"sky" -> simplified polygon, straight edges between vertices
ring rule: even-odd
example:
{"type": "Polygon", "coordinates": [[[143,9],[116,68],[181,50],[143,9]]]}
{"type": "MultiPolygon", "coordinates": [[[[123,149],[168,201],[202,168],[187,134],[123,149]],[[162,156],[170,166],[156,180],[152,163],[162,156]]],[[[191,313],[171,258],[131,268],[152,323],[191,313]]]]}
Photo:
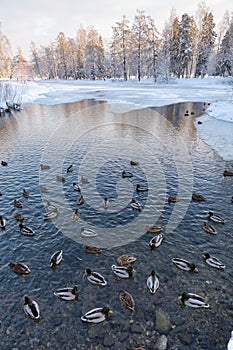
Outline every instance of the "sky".
{"type": "MultiPolygon", "coordinates": [[[[89,0],[85,1],[77,0],[42,0],[38,1],[28,0],[0,0],[0,14],[1,30],[2,34],[6,35],[10,42],[14,53],[19,47],[23,49],[25,56],[28,56],[30,44],[33,40],[37,46],[48,44],[55,39],[59,32],[64,32],[67,37],[74,37],[81,24],[85,28],[92,25],[104,39],[110,39],[112,34],[112,29],[116,24],[116,22],[122,20],[123,14],[132,23],[137,10],[144,10],[146,14],[152,16],[159,31],[162,31],[165,21],[169,18],[171,11],[174,7],[179,18],[186,12],[190,15],[195,15],[199,0],[138,0],[89,0]]],[[[216,25],[221,21],[226,10],[230,12],[233,10],[232,0],[210,0],[205,2],[209,9],[213,12],[216,25]]]]}

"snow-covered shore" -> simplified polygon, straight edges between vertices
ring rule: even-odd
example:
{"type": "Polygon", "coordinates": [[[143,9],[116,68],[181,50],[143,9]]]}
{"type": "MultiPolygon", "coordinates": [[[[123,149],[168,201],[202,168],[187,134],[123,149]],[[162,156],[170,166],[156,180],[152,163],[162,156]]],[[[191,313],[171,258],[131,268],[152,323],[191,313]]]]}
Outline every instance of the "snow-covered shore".
{"type": "Polygon", "coordinates": [[[156,84],[151,80],[144,79],[140,83],[136,80],[130,80],[126,82],[109,80],[105,81],[66,81],[56,80],[42,81],[42,80],[27,82],[22,101],[23,104],[31,103],[35,103],[51,105],[63,103],[73,102],[85,99],[90,99],[103,100],[115,105],[123,111],[155,106],[162,106],[174,103],[183,102],[207,102],[211,104],[204,115],[198,119],[202,121],[201,125],[197,125],[198,134],[201,139],[208,144],[226,161],[233,160],[233,84],[232,79],[216,78],[207,78],[203,79],[178,79],[166,84],[156,84]]]}

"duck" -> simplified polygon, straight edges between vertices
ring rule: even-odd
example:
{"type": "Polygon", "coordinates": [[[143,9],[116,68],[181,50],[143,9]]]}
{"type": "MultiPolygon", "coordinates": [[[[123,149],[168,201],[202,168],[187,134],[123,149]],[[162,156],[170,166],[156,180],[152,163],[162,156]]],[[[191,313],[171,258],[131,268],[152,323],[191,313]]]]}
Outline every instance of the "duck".
{"type": "Polygon", "coordinates": [[[103,205],[104,209],[107,209],[109,206],[109,201],[106,196],[103,200],[103,205]]]}
{"type": "Polygon", "coordinates": [[[57,206],[49,201],[47,201],[46,206],[47,211],[50,212],[58,210],[57,206]]]}
{"type": "Polygon", "coordinates": [[[130,172],[128,172],[124,170],[123,172],[122,170],[122,177],[125,178],[132,178],[133,176],[134,175],[130,172]]]}
{"type": "Polygon", "coordinates": [[[51,211],[50,211],[44,215],[44,220],[49,220],[55,218],[58,214],[59,210],[58,212],[58,208],[55,209],[51,211]]]}
{"type": "Polygon", "coordinates": [[[39,307],[36,301],[33,300],[26,296],[25,295],[23,308],[26,315],[28,317],[36,321],[39,321],[40,319],[40,312],[39,307]]]}
{"type": "Polygon", "coordinates": [[[20,233],[24,235],[25,236],[33,236],[35,235],[35,231],[31,228],[21,223],[19,224],[20,232],[20,233]]]}
{"type": "Polygon", "coordinates": [[[117,258],[117,262],[119,266],[126,266],[130,265],[130,264],[135,262],[138,259],[134,257],[126,254],[125,254],[123,255],[122,255],[117,258]]]}
{"type": "Polygon", "coordinates": [[[8,163],[5,161],[1,161],[1,165],[4,166],[8,166],[8,163]]]}
{"type": "Polygon", "coordinates": [[[86,271],[85,272],[83,277],[87,279],[87,281],[91,283],[92,284],[96,285],[103,286],[107,285],[107,281],[105,279],[100,273],[94,271],[90,271],[92,270],[88,268],[84,270],[86,271]]]}
{"type": "Polygon", "coordinates": [[[204,196],[200,195],[201,194],[192,193],[192,200],[197,201],[205,201],[206,200],[204,196]]]}
{"type": "Polygon", "coordinates": [[[7,224],[7,220],[1,215],[0,216],[0,228],[4,230],[5,230],[7,224]]]}
{"type": "Polygon", "coordinates": [[[134,160],[131,160],[130,163],[130,165],[135,166],[139,165],[139,162],[134,160]]]}
{"type": "Polygon", "coordinates": [[[113,272],[117,277],[127,279],[132,277],[134,272],[136,272],[132,265],[124,266],[122,266],[112,265],[111,268],[113,272]]]}
{"type": "Polygon", "coordinates": [[[226,169],[223,173],[224,178],[226,176],[233,176],[233,172],[232,171],[228,171],[226,169]]]}
{"type": "Polygon", "coordinates": [[[50,168],[50,166],[45,164],[40,164],[41,171],[42,170],[49,170],[50,168]]]}
{"type": "Polygon", "coordinates": [[[211,255],[208,253],[203,253],[202,256],[203,256],[206,263],[207,264],[210,266],[218,269],[223,270],[225,269],[225,265],[216,257],[212,255],[211,255]]]}
{"type": "Polygon", "coordinates": [[[203,222],[202,225],[203,230],[208,233],[216,235],[214,234],[217,234],[217,232],[215,228],[211,225],[206,224],[208,223],[203,222]]]}
{"type": "Polygon", "coordinates": [[[54,268],[60,264],[63,259],[63,254],[62,250],[59,250],[57,251],[51,256],[50,261],[49,263],[50,267],[54,268]]]}
{"type": "Polygon", "coordinates": [[[132,312],[136,311],[135,310],[135,302],[133,296],[128,292],[122,289],[121,289],[118,294],[118,295],[121,305],[132,312]]]}
{"type": "Polygon", "coordinates": [[[233,350],[233,331],[231,331],[231,336],[228,342],[227,346],[227,350],[233,350]]]}
{"type": "Polygon", "coordinates": [[[209,308],[209,304],[207,303],[203,297],[196,294],[191,293],[183,292],[179,297],[183,304],[184,305],[194,308],[209,308]]]}
{"type": "Polygon", "coordinates": [[[16,274],[25,275],[29,274],[31,271],[29,267],[25,264],[22,262],[17,262],[15,263],[11,262],[10,261],[9,266],[16,274]]]}
{"type": "Polygon", "coordinates": [[[17,213],[17,211],[14,215],[15,220],[19,221],[23,221],[24,219],[24,215],[20,213],[17,213]]]}
{"type": "Polygon", "coordinates": [[[159,281],[157,276],[156,275],[154,270],[152,270],[150,275],[147,279],[147,287],[149,290],[151,294],[155,294],[156,291],[159,287],[159,281]]]}
{"type": "Polygon", "coordinates": [[[152,251],[153,249],[154,251],[154,249],[159,247],[161,244],[163,240],[163,235],[164,234],[160,233],[159,234],[155,236],[150,240],[149,245],[152,251]]]}
{"type": "Polygon", "coordinates": [[[173,258],[172,261],[175,266],[180,269],[186,271],[194,272],[198,272],[198,270],[195,264],[183,259],[177,258],[173,258]]]}
{"type": "Polygon", "coordinates": [[[96,237],[97,235],[97,234],[94,230],[89,228],[82,227],[80,228],[81,236],[86,237],[96,237]]]}
{"type": "Polygon", "coordinates": [[[147,192],[148,191],[148,187],[147,186],[143,186],[139,184],[137,184],[136,187],[136,191],[139,192],[147,192]]]}
{"type": "Polygon", "coordinates": [[[163,231],[163,228],[159,226],[151,225],[146,225],[146,226],[145,228],[147,233],[159,233],[163,231]]]}
{"type": "Polygon", "coordinates": [[[19,200],[15,199],[13,202],[13,205],[18,208],[23,208],[23,203],[19,200]]]}
{"type": "Polygon", "coordinates": [[[133,197],[130,203],[130,207],[131,206],[133,210],[137,210],[140,211],[141,209],[141,205],[138,201],[137,203],[133,197]]]}
{"type": "Polygon", "coordinates": [[[56,181],[63,182],[65,182],[65,178],[61,176],[57,175],[56,177],[56,181]]]}
{"type": "Polygon", "coordinates": [[[75,222],[80,218],[80,214],[78,210],[79,209],[76,209],[72,217],[72,221],[75,222]]]}
{"type": "Polygon", "coordinates": [[[81,189],[79,185],[75,182],[74,182],[72,186],[74,190],[74,191],[81,192],[81,189]]]}
{"type": "Polygon", "coordinates": [[[82,194],[78,199],[77,201],[77,205],[81,205],[84,204],[85,200],[82,194]]]}
{"type": "Polygon", "coordinates": [[[73,172],[73,165],[70,165],[67,169],[67,173],[73,172]]]}
{"type": "Polygon", "coordinates": [[[89,311],[82,316],[81,319],[84,322],[95,324],[102,322],[108,319],[109,313],[110,313],[114,312],[110,309],[111,308],[105,307],[101,308],[95,308],[89,311]]]}
{"type": "Polygon", "coordinates": [[[231,202],[233,203],[233,195],[231,198],[231,202]]]}
{"type": "Polygon", "coordinates": [[[102,252],[102,249],[99,248],[94,246],[89,245],[85,245],[87,246],[84,246],[85,252],[89,254],[98,254],[102,252]]]}
{"type": "Polygon", "coordinates": [[[40,185],[40,189],[41,193],[48,193],[49,191],[47,187],[43,185],[40,185]]]}
{"type": "Polygon", "coordinates": [[[169,196],[168,199],[168,203],[175,203],[179,201],[181,199],[179,197],[175,196],[169,196]]]}
{"type": "Polygon", "coordinates": [[[81,175],[80,180],[83,184],[88,184],[89,182],[90,181],[86,178],[82,176],[81,175]]]}
{"type": "Polygon", "coordinates": [[[29,198],[29,191],[28,191],[25,189],[24,188],[22,194],[24,198],[29,198]]]}
{"type": "Polygon", "coordinates": [[[71,287],[61,288],[54,292],[54,295],[60,299],[63,300],[68,301],[77,300],[78,296],[78,285],[73,286],[75,287],[71,287]]]}
{"type": "Polygon", "coordinates": [[[225,221],[220,215],[216,214],[213,214],[215,213],[209,211],[208,214],[208,218],[213,221],[220,224],[224,224],[225,222],[225,221]]]}

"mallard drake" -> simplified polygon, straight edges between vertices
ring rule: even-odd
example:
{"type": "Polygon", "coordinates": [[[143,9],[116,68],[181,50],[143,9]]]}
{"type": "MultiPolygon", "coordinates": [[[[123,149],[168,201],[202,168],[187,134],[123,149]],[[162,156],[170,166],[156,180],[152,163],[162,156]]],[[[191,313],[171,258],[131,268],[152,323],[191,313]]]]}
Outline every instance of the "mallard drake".
{"type": "Polygon", "coordinates": [[[206,302],[204,298],[196,294],[184,292],[179,296],[179,298],[182,302],[185,305],[194,308],[209,308],[209,304],[207,303],[206,302]]]}
{"type": "Polygon", "coordinates": [[[104,286],[108,283],[107,282],[103,276],[99,273],[94,271],[90,271],[92,270],[88,268],[86,270],[85,268],[84,278],[86,278],[89,283],[96,285],[104,286]]]}
{"type": "Polygon", "coordinates": [[[49,220],[55,218],[58,214],[59,213],[58,208],[55,209],[50,211],[44,215],[44,220],[49,220]]]}
{"type": "Polygon", "coordinates": [[[213,221],[220,224],[224,224],[225,222],[225,221],[220,215],[216,214],[215,214],[212,212],[208,212],[208,218],[213,221]]]}
{"type": "Polygon", "coordinates": [[[54,295],[58,297],[58,298],[66,301],[77,300],[78,296],[78,285],[73,286],[75,287],[71,287],[61,288],[54,292],[54,295]]]}
{"type": "Polygon", "coordinates": [[[102,252],[103,251],[99,248],[94,246],[86,245],[84,248],[86,253],[93,254],[98,254],[102,252]]]}
{"type": "Polygon", "coordinates": [[[0,228],[4,230],[5,229],[7,224],[7,220],[1,215],[0,216],[0,228]]]}
{"type": "Polygon", "coordinates": [[[133,272],[137,272],[136,271],[131,265],[127,266],[122,266],[112,265],[111,268],[113,272],[117,277],[124,278],[124,279],[131,278],[133,276],[133,272]]]}
{"type": "Polygon", "coordinates": [[[135,166],[139,165],[139,162],[134,160],[131,160],[130,163],[131,165],[135,166]]]}
{"type": "Polygon", "coordinates": [[[67,173],[73,172],[73,165],[70,165],[67,169],[67,173]]]}
{"type": "Polygon", "coordinates": [[[181,199],[179,197],[175,196],[169,196],[168,199],[168,203],[175,203],[179,201],[181,199]]]}
{"type": "Polygon", "coordinates": [[[136,261],[138,259],[134,257],[129,255],[124,254],[124,255],[119,256],[117,259],[117,261],[118,265],[123,266],[127,266],[136,261]]]}
{"type": "Polygon", "coordinates": [[[207,223],[203,222],[202,225],[203,230],[208,233],[216,235],[214,234],[217,234],[217,232],[215,228],[211,225],[207,225],[207,223]]]}
{"type": "Polygon", "coordinates": [[[78,209],[76,209],[72,217],[72,221],[76,222],[80,217],[80,213],[79,213],[78,209]]]}
{"type": "Polygon", "coordinates": [[[193,193],[192,196],[192,200],[197,201],[205,201],[206,200],[205,197],[199,194],[197,194],[193,193]]]}
{"type": "Polygon", "coordinates": [[[22,194],[24,198],[29,198],[29,191],[28,191],[25,189],[24,188],[22,194]]]}
{"type": "Polygon", "coordinates": [[[26,315],[28,317],[34,320],[39,321],[40,317],[40,312],[39,307],[36,301],[33,300],[26,296],[25,295],[23,308],[26,315]]]}
{"type": "Polygon", "coordinates": [[[224,170],[226,171],[223,172],[223,176],[233,176],[233,172],[231,171],[224,170]]]}
{"type": "Polygon", "coordinates": [[[107,307],[102,307],[104,308],[96,308],[89,311],[84,315],[81,318],[82,321],[85,322],[92,323],[94,324],[102,322],[108,319],[109,313],[112,313],[112,310],[107,307]]]}
{"type": "Polygon", "coordinates": [[[204,257],[206,264],[207,264],[212,267],[222,270],[226,269],[225,268],[225,265],[217,258],[216,257],[211,255],[208,253],[203,253],[202,256],[204,257]]]}
{"type": "Polygon", "coordinates": [[[154,249],[159,247],[161,244],[163,240],[163,235],[164,234],[160,233],[159,234],[155,236],[150,240],[149,245],[152,251],[153,249],[154,251],[154,249]]]}
{"type": "Polygon", "coordinates": [[[8,166],[8,163],[5,161],[1,161],[1,165],[4,166],[8,166]]]}
{"type": "Polygon", "coordinates": [[[227,346],[227,350],[233,350],[233,330],[231,333],[231,337],[228,342],[227,346]]]}
{"type": "Polygon", "coordinates": [[[194,263],[190,263],[190,262],[183,259],[177,258],[173,258],[172,261],[175,266],[180,269],[186,271],[194,272],[198,272],[198,270],[195,264],[194,263]]]}
{"type": "Polygon", "coordinates": [[[77,201],[77,205],[81,205],[84,204],[85,200],[82,194],[78,199],[77,201]]]}
{"type": "Polygon", "coordinates": [[[49,191],[47,187],[43,185],[40,185],[40,189],[41,193],[48,193],[49,191]]]}
{"type": "Polygon", "coordinates": [[[80,228],[81,236],[86,237],[96,237],[97,235],[97,234],[94,230],[89,228],[82,227],[80,228]]]}
{"type": "Polygon", "coordinates": [[[151,294],[155,294],[156,291],[159,287],[159,281],[157,276],[156,275],[154,270],[152,270],[150,275],[147,279],[147,286],[151,294]]]}
{"type": "Polygon", "coordinates": [[[60,264],[63,259],[63,255],[61,254],[63,254],[62,250],[58,250],[60,251],[57,251],[51,256],[49,266],[50,264],[50,267],[54,268],[58,265],[60,264]]]}
{"type": "Polygon", "coordinates": [[[133,176],[134,175],[130,172],[124,171],[122,171],[122,177],[125,178],[132,178],[133,176]]]}
{"type": "Polygon", "coordinates": [[[27,265],[21,262],[13,263],[12,261],[10,264],[9,262],[9,267],[17,274],[24,275],[29,274],[31,271],[27,265]]]}
{"type": "Polygon", "coordinates": [[[19,221],[23,221],[24,219],[24,215],[20,213],[15,213],[14,216],[15,220],[19,221]]]}
{"type": "Polygon", "coordinates": [[[163,231],[163,228],[159,226],[151,225],[146,225],[146,229],[145,227],[147,233],[159,233],[163,231]]]}
{"type": "Polygon", "coordinates": [[[56,177],[56,181],[61,182],[65,182],[65,178],[61,176],[57,175],[56,177]]]}
{"type": "Polygon", "coordinates": [[[148,191],[148,187],[147,186],[143,186],[139,184],[137,184],[136,187],[136,191],[139,192],[147,192],[148,191]]]}
{"type": "Polygon", "coordinates": [[[133,312],[134,312],[135,308],[135,302],[133,296],[128,292],[122,289],[122,290],[119,291],[118,295],[121,305],[125,307],[127,309],[133,312]]]}
{"type": "Polygon", "coordinates": [[[103,200],[103,205],[104,209],[107,209],[109,206],[109,200],[105,197],[103,200]]]}
{"type": "Polygon", "coordinates": [[[90,181],[86,178],[82,176],[81,175],[80,180],[83,184],[88,184],[89,182],[90,181]]]}
{"type": "Polygon", "coordinates": [[[57,206],[49,201],[47,201],[46,205],[46,209],[49,213],[50,212],[58,210],[57,206]]]}
{"type": "Polygon", "coordinates": [[[130,206],[133,208],[131,209],[138,210],[140,211],[141,209],[141,205],[138,201],[137,203],[133,197],[130,203],[130,206]]]}
{"type": "Polygon", "coordinates": [[[50,166],[49,165],[41,164],[40,165],[41,170],[49,170],[50,168],[50,166]]]}
{"type": "Polygon", "coordinates": [[[81,190],[80,186],[76,183],[74,182],[72,186],[74,190],[74,191],[81,192],[81,190]]]}
{"type": "Polygon", "coordinates": [[[31,228],[21,223],[19,224],[20,232],[20,233],[24,235],[25,236],[33,236],[35,235],[35,231],[31,228]]]}
{"type": "Polygon", "coordinates": [[[13,205],[18,208],[23,208],[23,203],[19,200],[15,199],[13,202],[13,205]]]}

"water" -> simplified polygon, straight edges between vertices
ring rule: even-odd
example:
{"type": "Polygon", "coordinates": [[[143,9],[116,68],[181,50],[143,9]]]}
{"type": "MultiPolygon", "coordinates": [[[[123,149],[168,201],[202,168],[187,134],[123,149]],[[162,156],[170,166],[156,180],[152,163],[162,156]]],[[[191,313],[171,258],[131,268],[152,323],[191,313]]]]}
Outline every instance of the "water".
{"type": "Polygon", "coordinates": [[[0,159],[9,162],[7,167],[0,166],[0,214],[9,219],[6,231],[0,230],[0,257],[1,284],[0,319],[1,349],[7,350],[18,349],[132,349],[140,346],[152,350],[159,335],[164,334],[168,337],[168,349],[193,349],[202,350],[225,349],[232,327],[233,308],[232,303],[232,205],[231,201],[233,178],[221,176],[225,169],[231,169],[232,164],[225,162],[197,137],[193,118],[204,112],[205,106],[201,103],[189,103],[123,113],[120,109],[116,110],[107,104],[89,100],[54,106],[27,105],[22,112],[0,118],[0,159]],[[125,253],[134,255],[138,259],[134,264],[136,272],[132,280],[117,280],[111,272],[111,265],[116,263],[117,257],[125,253]],[[113,309],[113,314],[108,322],[93,327],[80,321],[82,314],[93,308],[107,305],[113,309]],[[193,292],[208,298],[210,308],[206,310],[194,310],[181,306],[178,297],[183,291],[193,292]],[[41,323],[36,323],[24,317],[22,308],[24,294],[39,302],[41,313],[41,323]],[[145,232],[145,224],[155,224],[164,227],[164,240],[158,249],[151,252],[147,242],[154,236],[145,232]],[[206,212],[210,210],[220,214],[227,219],[224,225],[213,224],[218,232],[216,236],[205,233],[201,227],[202,221],[207,221],[206,212]],[[60,302],[53,294],[56,289],[77,284],[80,288],[77,302],[60,302]],[[107,287],[96,287],[83,280],[83,270],[88,267],[102,273],[108,281],[107,287]],[[176,269],[170,261],[174,256],[193,261],[198,267],[199,273],[191,274],[176,269]],[[132,315],[120,305],[117,294],[121,288],[131,293],[135,300],[135,313],[132,315]],[[224,262],[227,268],[224,272],[208,267],[200,255],[204,252],[210,252],[224,262]],[[24,223],[35,230],[35,237],[26,237],[20,234],[17,221],[13,218],[16,211],[25,215],[24,223]],[[7,263],[12,261],[22,261],[30,265],[31,273],[27,276],[18,276],[11,271],[7,263]],[[155,270],[161,284],[155,295],[151,296],[146,287],[146,280],[152,269],[155,270]],[[59,216],[53,221],[46,221],[42,218],[46,212],[45,204],[48,200],[59,206],[59,216]],[[53,271],[49,266],[50,256],[58,249],[63,249],[64,261],[53,271]],[[79,229],[83,226],[95,229],[98,237],[86,239],[81,237],[79,229]],[[79,194],[72,189],[72,182],[79,182],[86,202],[78,208],[77,201],[79,194]],[[92,244],[104,248],[101,254],[95,255],[84,253],[84,244],[92,244]],[[206,202],[194,202],[189,199],[193,191],[206,197],[206,202]],[[142,206],[141,212],[132,210],[130,203],[133,196],[142,206]],[[149,187],[149,192],[136,193],[134,186],[138,183],[149,187]],[[15,209],[11,202],[16,198],[23,200],[23,209],[15,209]],[[180,196],[180,201],[174,204],[166,202],[169,195],[180,196]],[[76,222],[72,222],[71,218],[77,207],[82,217],[76,222]],[[122,169],[133,173],[133,178],[123,179],[121,175],[122,169]],[[106,196],[111,203],[107,211],[102,207],[102,200],[106,196]],[[23,187],[31,193],[29,199],[22,198],[23,187]],[[40,163],[50,164],[51,170],[40,170],[40,163]],[[48,194],[40,193],[40,185],[48,186],[48,194]],[[81,174],[89,179],[89,184],[80,183],[81,174]],[[66,181],[62,183],[55,180],[57,175],[63,176],[66,181]],[[65,173],[71,163],[74,167],[73,173],[65,173]],[[140,162],[138,166],[129,165],[132,159],[140,162]]]}

